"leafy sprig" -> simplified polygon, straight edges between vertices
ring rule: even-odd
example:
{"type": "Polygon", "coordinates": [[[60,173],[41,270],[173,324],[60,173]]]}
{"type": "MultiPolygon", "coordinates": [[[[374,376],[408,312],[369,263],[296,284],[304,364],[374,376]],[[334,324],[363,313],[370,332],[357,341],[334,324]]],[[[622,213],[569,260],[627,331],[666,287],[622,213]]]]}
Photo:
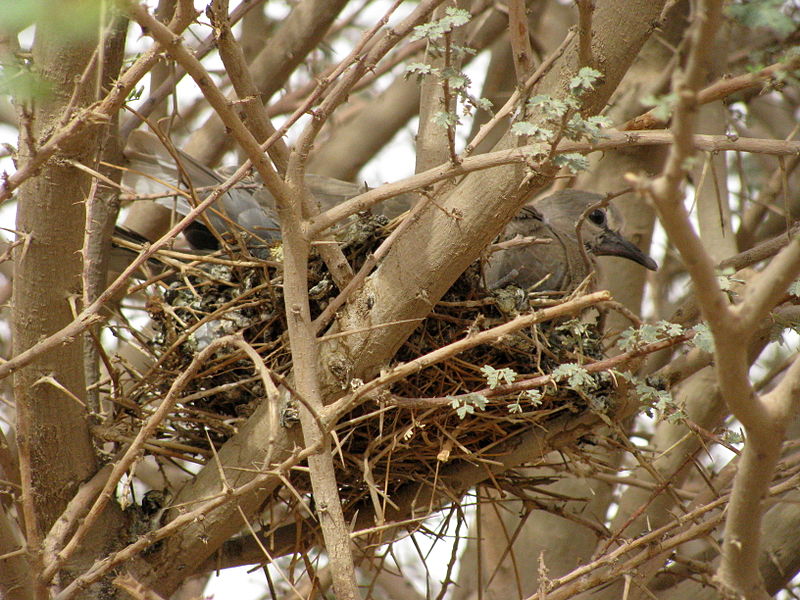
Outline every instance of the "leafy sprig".
{"type": "MultiPolygon", "coordinates": [[[[537,95],[530,98],[525,105],[525,114],[536,115],[535,119],[519,119],[510,127],[513,134],[530,137],[530,143],[536,147],[531,156],[536,160],[542,160],[548,155],[562,137],[575,141],[587,140],[595,142],[604,137],[602,128],[610,125],[610,120],[602,116],[593,116],[585,118],[580,114],[581,96],[595,88],[602,78],[602,73],[589,67],[582,67],[569,83],[568,92],[565,96],[556,98],[550,95],[537,95]]],[[[552,157],[553,164],[559,167],[564,167],[575,173],[588,169],[589,161],[582,154],[570,153],[552,157]]]]}

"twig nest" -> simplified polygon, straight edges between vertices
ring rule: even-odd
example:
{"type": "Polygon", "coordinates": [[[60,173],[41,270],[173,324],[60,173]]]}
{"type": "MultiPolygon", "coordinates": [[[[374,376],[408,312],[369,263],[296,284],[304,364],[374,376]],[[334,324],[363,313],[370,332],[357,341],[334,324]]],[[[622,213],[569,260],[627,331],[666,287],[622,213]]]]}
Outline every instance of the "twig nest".
{"type": "MultiPolygon", "coordinates": [[[[595,326],[575,320],[544,323],[474,348],[413,374],[343,418],[336,432],[341,453],[339,482],[351,503],[362,500],[367,492],[367,479],[387,491],[415,479],[434,476],[435,464],[459,458],[473,459],[510,436],[533,426],[546,428],[547,420],[566,411],[605,410],[614,392],[614,383],[609,376],[587,374],[579,363],[601,357],[600,335],[595,326]],[[545,378],[546,386],[496,397],[485,392],[489,387],[533,377],[545,378]],[[370,472],[365,480],[365,464],[370,472]]],[[[292,368],[284,315],[281,270],[272,266],[245,266],[206,264],[175,278],[167,287],[157,288],[149,300],[149,311],[158,332],[149,347],[159,368],[140,381],[131,400],[143,405],[163,396],[177,375],[188,366],[197,352],[217,337],[237,331],[258,352],[267,367],[278,376],[288,376],[292,368]]],[[[183,399],[160,433],[161,442],[171,444],[171,455],[202,461],[210,457],[208,441],[221,446],[264,399],[264,388],[251,360],[236,350],[210,360],[183,391],[183,399]]],[[[530,309],[526,292],[513,286],[487,292],[481,283],[480,266],[476,263],[463,274],[399,351],[395,361],[406,362],[473,333],[488,329],[530,309]]],[[[361,215],[336,234],[349,260],[358,267],[388,234],[385,219],[361,215]]],[[[309,279],[312,314],[317,315],[338,292],[320,259],[312,256],[309,279]]],[[[300,492],[310,489],[299,474],[295,485],[300,492]]],[[[292,426],[295,420],[284,420],[282,426],[292,426]]]]}

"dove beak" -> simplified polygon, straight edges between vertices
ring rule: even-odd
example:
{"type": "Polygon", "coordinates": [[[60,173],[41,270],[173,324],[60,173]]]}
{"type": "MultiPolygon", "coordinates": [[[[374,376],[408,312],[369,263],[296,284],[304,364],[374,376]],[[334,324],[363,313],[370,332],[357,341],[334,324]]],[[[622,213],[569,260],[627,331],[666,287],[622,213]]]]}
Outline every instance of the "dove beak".
{"type": "Polygon", "coordinates": [[[594,249],[594,253],[599,256],[616,256],[628,259],[641,265],[650,270],[655,271],[658,269],[658,265],[650,256],[643,252],[634,244],[618,233],[607,229],[603,234],[598,245],[594,249]]]}

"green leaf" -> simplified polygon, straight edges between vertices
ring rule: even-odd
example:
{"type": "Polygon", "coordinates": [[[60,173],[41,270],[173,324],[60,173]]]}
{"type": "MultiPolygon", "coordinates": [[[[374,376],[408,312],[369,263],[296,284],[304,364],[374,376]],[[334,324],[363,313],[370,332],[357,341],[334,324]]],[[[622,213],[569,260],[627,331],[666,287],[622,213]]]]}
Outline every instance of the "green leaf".
{"type": "Polygon", "coordinates": [[[543,395],[541,391],[533,389],[529,390],[522,391],[522,396],[529,402],[534,406],[541,406],[542,402],[543,395]]]}
{"type": "Polygon", "coordinates": [[[23,103],[45,98],[51,94],[52,87],[49,83],[41,79],[39,75],[31,71],[25,66],[21,66],[17,64],[9,64],[4,66],[0,72],[0,94],[9,95],[15,98],[17,102],[23,103]]]}
{"type": "Polygon", "coordinates": [[[783,36],[792,33],[795,29],[796,25],[790,16],[783,11],[786,4],[785,0],[746,0],[740,3],[729,3],[727,7],[728,15],[737,20],[745,26],[751,28],[762,28],[769,29],[783,36]]]}
{"type": "Polygon", "coordinates": [[[611,119],[600,115],[592,116],[584,120],[585,124],[585,130],[584,135],[588,141],[595,142],[601,139],[609,137],[608,134],[602,131],[605,128],[610,127],[612,123],[611,119]]]}
{"type": "Polygon", "coordinates": [[[595,89],[594,86],[597,81],[602,77],[602,73],[590,67],[582,67],[578,72],[578,74],[571,79],[569,85],[570,91],[574,94],[579,96],[588,91],[595,89]]]}
{"type": "Polygon", "coordinates": [[[595,383],[592,376],[586,369],[575,363],[566,363],[559,366],[550,373],[554,380],[558,381],[562,381],[566,380],[568,386],[574,389],[589,389],[594,387],[595,383]]]}
{"type": "Polygon", "coordinates": [[[565,134],[568,138],[575,141],[579,141],[584,138],[593,142],[608,136],[600,130],[604,126],[610,125],[611,121],[605,117],[599,116],[595,116],[584,119],[580,114],[576,113],[569,120],[566,125],[565,134]]]}
{"type": "Polygon", "coordinates": [[[473,56],[477,54],[477,51],[471,47],[455,44],[451,42],[450,48],[451,54],[457,57],[462,57],[468,55],[473,56]]]}
{"type": "Polygon", "coordinates": [[[527,106],[530,109],[545,115],[549,119],[560,121],[566,115],[570,108],[572,108],[571,103],[564,99],[557,99],[548,95],[538,95],[533,97],[528,101],[527,106]]]}
{"type": "Polygon", "coordinates": [[[469,22],[471,15],[469,11],[452,7],[448,7],[445,11],[445,16],[440,19],[424,24],[416,26],[410,37],[412,41],[423,39],[430,41],[438,40],[455,28],[459,27],[469,22]]]}
{"type": "Polygon", "coordinates": [[[533,389],[531,390],[527,390],[520,392],[515,401],[507,405],[509,413],[514,414],[522,413],[524,410],[522,404],[523,402],[530,403],[531,406],[536,407],[542,404],[543,393],[538,390],[533,389]]]}
{"type": "Polygon", "coordinates": [[[657,96],[649,94],[644,96],[641,100],[641,105],[655,108],[654,109],[654,118],[664,121],[668,119],[672,111],[672,107],[677,99],[677,95],[673,93],[665,95],[657,96]]]}
{"type": "Polygon", "coordinates": [[[722,439],[726,442],[730,444],[739,444],[744,442],[745,440],[744,436],[741,430],[739,431],[734,431],[727,429],[722,433],[722,439]]]}
{"type": "Polygon", "coordinates": [[[590,334],[592,327],[590,324],[577,318],[572,318],[560,324],[556,327],[557,331],[566,333],[576,338],[582,338],[590,334]]]}
{"type": "Polygon", "coordinates": [[[540,142],[536,143],[530,144],[526,147],[525,154],[535,160],[541,159],[547,156],[547,155],[550,150],[550,145],[544,142],[540,142]]]}
{"type": "Polygon", "coordinates": [[[638,328],[629,328],[622,332],[617,343],[623,351],[628,351],[633,350],[645,344],[659,341],[665,338],[670,338],[679,336],[684,333],[683,327],[678,324],[668,322],[663,320],[653,324],[644,324],[638,328]]]}
{"type": "Polygon", "coordinates": [[[96,37],[102,3],[96,0],[72,0],[68,2],[54,2],[50,0],[4,0],[0,6],[0,20],[4,31],[18,31],[33,24],[44,25],[53,38],[52,43],[65,44],[96,37]]]}
{"type": "Polygon", "coordinates": [[[407,77],[413,74],[422,75],[427,75],[432,74],[435,70],[431,65],[424,63],[418,62],[408,64],[405,69],[407,77]]]}
{"type": "Polygon", "coordinates": [[[663,410],[672,400],[670,393],[664,390],[657,389],[644,382],[638,382],[636,386],[636,391],[641,401],[645,403],[650,404],[661,410],[663,410]]]}
{"type": "Polygon", "coordinates": [[[683,410],[679,409],[675,409],[667,413],[666,420],[671,424],[678,424],[684,422],[689,417],[683,410]]]}
{"type": "Polygon", "coordinates": [[[437,125],[446,129],[454,126],[458,124],[459,120],[455,114],[444,111],[440,111],[431,116],[431,122],[437,125]]]}
{"type": "Polygon", "coordinates": [[[490,111],[493,107],[493,103],[489,99],[481,97],[475,101],[476,106],[481,109],[486,111],[490,111]]]}
{"type": "Polygon", "coordinates": [[[470,82],[469,78],[462,72],[451,69],[447,69],[442,75],[452,89],[460,90],[466,88],[470,82]]]}
{"type": "Polygon", "coordinates": [[[694,337],[692,339],[693,344],[698,348],[709,353],[714,353],[714,337],[708,325],[704,323],[700,323],[694,327],[695,333],[694,337]]]}
{"type": "Polygon", "coordinates": [[[620,334],[617,344],[624,352],[630,351],[638,347],[639,341],[636,328],[629,327],[620,334]]]}
{"type": "Polygon", "coordinates": [[[643,404],[645,412],[649,416],[653,417],[656,411],[658,419],[665,419],[672,423],[677,423],[685,420],[687,416],[680,406],[674,400],[670,392],[663,388],[664,383],[659,377],[649,377],[645,379],[641,379],[635,376],[626,376],[628,380],[635,384],[635,392],[639,401],[643,404]]]}
{"type": "Polygon", "coordinates": [[[506,384],[510,384],[514,382],[517,376],[516,372],[509,368],[497,369],[489,365],[484,365],[480,370],[486,378],[488,386],[493,389],[504,383],[506,384]]]}
{"type": "Polygon", "coordinates": [[[794,282],[789,286],[788,293],[793,296],[796,297],[800,298],[800,279],[794,282]]]}
{"type": "Polygon", "coordinates": [[[462,421],[468,414],[474,414],[476,408],[484,411],[488,400],[486,397],[476,393],[473,393],[461,398],[457,398],[450,396],[446,397],[450,400],[450,406],[457,411],[456,413],[462,421]]]}
{"type": "Polygon", "coordinates": [[[445,11],[446,16],[441,20],[452,28],[460,27],[468,23],[471,18],[471,13],[467,10],[454,7],[447,7],[445,11]]]}
{"type": "Polygon", "coordinates": [[[662,331],[669,337],[677,337],[684,334],[684,328],[679,324],[661,320],[656,324],[658,328],[662,331]]]}
{"type": "Polygon", "coordinates": [[[517,135],[523,135],[530,136],[538,140],[547,141],[551,139],[553,135],[553,131],[549,129],[541,127],[531,122],[526,121],[523,121],[512,124],[512,132],[517,135]]]}
{"type": "Polygon", "coordinates": [[[577,173],[589,169],[589,160],[583,155],[575,153],[568,153],[554,157],[553,162],[557,167],[565,167],[573,173],[577,173]]]}
{"type": "Polygon", "coordinates": [[[718,284],[721,290],[727,292],[732,292],[736,283],[744,283],[744,280],[732,278],[735,272],[733,268],[729,267],[718,273],[717,278],[718,284]]]}
{"type": "Polygon", "coordinates": [[[133,88],[126,98],[126,102],[134,102],[139,100],[143,95],[146,87],[142,86],[137,86],[133,88]]]}

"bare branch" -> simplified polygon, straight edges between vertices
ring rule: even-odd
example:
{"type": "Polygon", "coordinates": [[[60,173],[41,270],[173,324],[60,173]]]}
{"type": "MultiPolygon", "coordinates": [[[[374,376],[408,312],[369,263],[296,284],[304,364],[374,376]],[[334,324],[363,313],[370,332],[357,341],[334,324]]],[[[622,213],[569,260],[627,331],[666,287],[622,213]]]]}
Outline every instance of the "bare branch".
{"type": "MultiPolygon", "coordinates": [[[[523,146],[518,148],[499,150],[463,159],[458,165],[441,165],[399,181],[381,186],[341,203],[310,220],[309,225],[312,235],[325,230],[346,218],[371,207],[384,200],[448,179],[461,176],[472,172],[489,169],[501,165],[530,161],[530,153],[535,147],[523,146]]],[[[554,155],[572,152],[584,153],[628,147],[673,144],[673,133],[666,131],[640,132],[627,133],[608,130],[603,139],[592,143],[562,141],[554,151],[554,155]]],[[[728,150],[737,150],[778,155],[791,155],[800,151],[800,142],[745,138],[731,139],[727,136],[695,135],[688,140],[693,149],[717,152],[728,150]]]]}
{"type": "Polygon", "coordinates": [[[508,2],[509,24],[509,36],[513,54],[513,58],[517,81],[524,82],[533,68],[533,51],[530,40],[530,34],[528,28],[528,20],[525,0],[512,0],[508,2]]]}
{"type": "MultiPolygon", "coordinates": [[[[6,362],[0,364],[0,380],[29,363],[42,353],[59,345],[65,340],[77,335],[93,324],[105,319],[97,313],[100,309],[139,267],[177,235],[206,208],[211,205],[235,184],[236,180],[244,176],[250,166],[248,162],[241,167],[224,183],[133,262],[104,292],[91,306],[85,308],[72,323],[6,362]]],[[[385,185],[360,195],[310,220],[311,233],[321,231],[350,216],[377,204],[384,200],[452,177],[509,163],[523,162],[527,160],[527,146],[514,149],[497,151],[466,159],[457,166],[439,167],[394,183],[385,185]]],[[[792,155],[800,150],[800,142],[740,138],[734,141],[725,136],[694,135],[692,139],[695,149],[711,151],[736,150],[782,155],[792,155]]],[[[672,133],[654,131],[629,134],[618,132],[610,132],[604,141],[593,143],[562,142],[556,153],[598,151],[636,146],[667,145],[672,143],[672,133]]]]}
{"type": "MultiPolygon", "coordinates": [[[[775,63],[752,73],[748,73],[734,77],[725,77],[703,89],[697,92],[696,102],[700,105],[709,103],[724,99],[738,92],[757,87],[768,85],[772,79],[782,73],[792,72],[800,66],[800,56],[793,56],[781,62],[775,63]]],[[[656,117],[657,109],[653,109],[617,127],[621,130],[643,130],[660,128],[667,124],[665,119],[656,117]]]]}
{"type": "Polygon", "coordinates": [[[591,44],[592,44],[592,16],[594,9],[594,0],[575,0],[579,13],[579,23],[578,28],[579,34],[579,62],[581,66],[588,67],[593,67],[593,60],[591,44]]]}
{"type": "Polygon", "coordinates": [[[379,31],[399,4],[399,0],[395,2],[384,17],[369,31],[364,34],[361,41],[341,63],[330,79],[334,79],[346,68],[352,66],[343,78],[341,78],[321,104],[315,113],[315,117],[301,134],[295,146],[296,150],[288,170],[290,180],[302,180],[306,162],[312,145],[322,126],[337,107],[346,100],[348,93],[359,79],[375,65],[400,39],[409,34],[414,27],[422,22],[444,0],[423,0],[409,16],[391,30],[385,32],[364,56],[359,56],[366,45],[379,31]]]}

